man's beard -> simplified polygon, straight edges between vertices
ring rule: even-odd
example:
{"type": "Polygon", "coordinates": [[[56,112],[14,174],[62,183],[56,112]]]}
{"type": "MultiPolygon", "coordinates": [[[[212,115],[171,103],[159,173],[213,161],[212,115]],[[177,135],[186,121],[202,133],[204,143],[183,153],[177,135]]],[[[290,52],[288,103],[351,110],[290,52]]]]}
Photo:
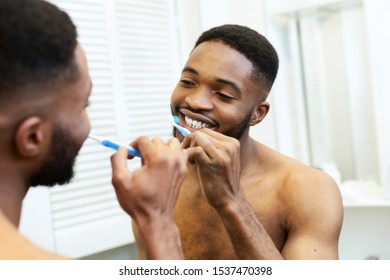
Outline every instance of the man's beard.
{"type": "Polygon", "coordinates": [[[48,156],[32,176],[30,180],[30,186],[36,186],[40,185],[49,186],[53,186],[57,184],[62,185],[70,182],[74,175],[74,168],[75,160],[81,145],[70,136],[64,129],[56,127],[53,132],[50,151],[48,156]]]}
{"type": "MultiPolygon", "coordinates": [[[[227,136],[234,138],[238,140],[241,138],[245,131],[249,126],[249,122],[252,114],[251,110],[238,125],[224,131],[217,131],[227,136]]],[[[180,132],[174,127],[173,128],[173,135],[176,136],[178,132],[179,134],[180,132]]]]}
{"type": "Polygon", "coordinates": [[[227,136],[229,136],[238,140],[242,137],[244,133],[249,127],[249,122],[251,118],[252,112],[250,111],[238,125],[226,130],[222,132],[221,133],[227,136]]]}

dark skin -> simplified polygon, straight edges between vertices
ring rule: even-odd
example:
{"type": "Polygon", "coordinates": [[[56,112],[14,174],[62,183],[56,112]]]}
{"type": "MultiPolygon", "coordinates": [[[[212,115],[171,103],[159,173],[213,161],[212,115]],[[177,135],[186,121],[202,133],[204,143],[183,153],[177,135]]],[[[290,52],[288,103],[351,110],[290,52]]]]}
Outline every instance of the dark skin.
{"type": "Polygon", "coordinates": [[[3,156],[0,160],[0,226],[2,230],[0,236],[0,259],[58,259],[65,258],[45,251],[36,247],[17,232],[20,216],[22,202],[29,188],[30,177],[41,165],[50,152],[51,142],[54,126],[60,126],[69,131],[69,137],[75,138],[79,149],[89,133],[90,127],[89,119],[86,110],[91,89],[91,85],[84,53],[79,45],[74,52],[80,71],[80,78],[72,84],[51,87],[31,85],[27,90],[54,91],[58,94],[42,94],[42,97],[31,100],[24,100],[10,104],[2,111],[0,119],[0,151],[3,156]]]}
{"type": "MultiPolygon", "coordinates": [[[[265,101],[266,89],[251,79],[252,65],[242,54],[219,42],[206,42],[199,45],[191,54],[183,70],[181,79],[172,95],[172,112],[180,117],[181,124],[193,132],[184,139],[180,134],[175,135],[182,140],[182,145],[189,153],[188,173],[182,185],[175,212],[175,219],[180,231],[185,259],[338,259],[338,242],[343,216],[341,198],[337,185],[328,175],[306,166],[263,145],[249,136],[249,127],[258,124],[265,117],[269,110],[269,104],[265,101]],[[238,140],[223,134],[233,131],[249,112],[250,117],[246,128],[238,140]],[[188,118],[196,120],[209,127],[199,129],[199,124],[189,123],[188,118]]],[[[142,240],[138,238],[142,257],[142,240]]]]}
{"type": "MultiPolygon", "coordinates": [[[[52,134],[56,126],[60,126],[74,139],[78,146],[71,149],[78,150],[81,146],[91,130],[86,108],[91,90],[91,83],[88,72],[85,56],[80,46],[75,49],[75,56],[80,74],[79,79],[72,84],[62,84],[55,88],[35,88],[35,90],[44,90],[57,91],[56,94],[48,94],[32,102],[20,102],[7,105],[5,110],[0,110],[0,250],[0,259],[64,259],[65,257],[45,251],[37,247],[21,235],[17,229],[20,218],[22,202],[29,188],[29,182],[32,175],[50,154],[52,134]]],[[[145,236],[147,259],[183,259],[179,231],[174,222],[174,209],[179,190],[187,170],[186,164],[188,156],[187,151],[182,149],[178,139],[172,138],[166,143],[159,138],[149,139],[145,137],[141,137],[130,144],[140,150],[143,156],[142,165],[137,171],[132,172],[127,169],[128,154],[126,149],[122,148],[111,157],[112,167],[112,181],[121,207],[130,215],[140,228],[141,235],[145,236]],[[161,180],[165,176],[171,180],[161,180]]]]}
{"type": "Polygon", "coordinates": [[[0,196],[0,205],[2,210],[14,225],[19,225],[20,205],[29,187],[30,178],[35,171],[39,167],[50,152],[52,134],[55,126],[59,126],[69,132],[69,137],[74,138],[77,143],[76,149],[80,149],[90,130],[90,124],[86,109],[91,89],[91,83],[87,69],[84,53],[78,46],[74,53],[79,61],[80,79],[72,84],[67,86],[60,84],[53,86],[44,86],[32,85],[22,90],[29,91],[47,91],[49,94],[42,94],[41,98],[36,98],[13,101],[1,112],[1,125],[0,150],[3,156],[0,160],[1,173],[0,178],[0,192],[8,194],[0,196]],[[12,205],[10,208],[5,205],[12,205]]]}
{"type": "Polygon", "coordinates": [[[166,145],[160,138],[155,138],[151,140],[145,137],[141,137],[134,142],[130,144],[141,151],[143,156],[141,169],[132,172],[127,169],[127,151],[123,148],[111,157],[113,172],[113,182],[118,200],[121,206],[132,218],[137,225],[145,241],[145,252],[147,259],[183,259],[183,255],[179,233],[178,229],[174,222],[174,210],[180,187],[187,171],[186,164],[188,155],[186,151],[182,149],[178,140],[173,138],[169,140],[166,145]],[[168,175],[170,180],[161,179],[168,175]]]}

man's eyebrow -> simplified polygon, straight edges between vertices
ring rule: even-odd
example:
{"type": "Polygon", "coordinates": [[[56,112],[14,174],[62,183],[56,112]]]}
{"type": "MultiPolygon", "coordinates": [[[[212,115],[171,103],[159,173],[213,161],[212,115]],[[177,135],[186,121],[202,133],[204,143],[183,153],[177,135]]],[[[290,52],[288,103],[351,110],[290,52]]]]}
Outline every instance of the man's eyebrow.
{"type": "Polygon", "coordinates": [[[235,82],[228,80],[220,78],[218,78],[215,80],[219,83],[225,84],[233,88],[237,93],[241,94],[241,90],[239,86],[235,82]]]}
{"type": "Polygon", "coordinates": [[[186,67],[183,68],[182,73],[187,72],[189,72],[196,75],[200,75],[199,74],[194,68],[186,66],[186,67]]]}
{"type": "MultiPolygon", "coordinates": [[[[220,83],[225,84],[233,88],[237,93],[241,94],[241,90],[239,86],[235,82],[228,80],[220,78],[216,78],[216,82],[220,83]]],[[[188,66],[183,68],[182,73],[187,72],[189,72],[195,75],[199,76],[199,73],[193,68],[188,66]]]]}

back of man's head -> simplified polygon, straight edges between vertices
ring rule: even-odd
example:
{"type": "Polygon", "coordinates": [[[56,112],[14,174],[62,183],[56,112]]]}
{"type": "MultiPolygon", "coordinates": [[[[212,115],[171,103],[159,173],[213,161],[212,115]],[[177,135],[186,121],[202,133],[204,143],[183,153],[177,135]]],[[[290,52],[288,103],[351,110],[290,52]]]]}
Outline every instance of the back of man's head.
{"type": "Polygon", "coordinates": [[[228,24],[212,28],[206,31],[200,36],[195,44],[195,49],[200,43],[211,41],[220,42],[234,49],[243,55],[252,63],[254,70],[252,74],[252,78],[263,85],[269,91],[271,88],[276,77],[278,69],[278,56],[275,49],[266,38],[254,30],[240,25],[228,24]]]}
{"type": "Polygon", "coordinates": [[[24,90],[27,88],[48,87],[65,82],[75,81],[78,77],[77,67],[74,60],[74,52],[77,45],[77,33],[76,28],[67,14],[48,2],[40,0],[0,0],[0,107],[10,101],[18,101],[24,99],[34,99],[39,98],[40,91],[34,90],[24,90]]]}

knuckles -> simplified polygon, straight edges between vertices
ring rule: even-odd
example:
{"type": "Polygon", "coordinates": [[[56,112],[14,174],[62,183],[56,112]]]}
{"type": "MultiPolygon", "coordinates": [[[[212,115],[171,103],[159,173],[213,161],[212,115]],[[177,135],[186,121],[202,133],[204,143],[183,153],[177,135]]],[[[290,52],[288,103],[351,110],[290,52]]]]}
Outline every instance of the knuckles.
{"type": "Polygon", "coordinates": [[[116,186],[121,187],[123,187],[124,183],[126,179],[126,174],[125,174],[121,172],[117,172],[112,175],[112,180],[111,180],[113,185],[116,187],[116,186]]]}
{"type": "Polygon", "coordinates": [[[229,142],[232,151],[236,151],[240,149],[240,142],[236,139],[231,139],[230,144],[229,142]]]}
{"type": "Polygon", "coordinates": [[[172,166],[174,168],[186,168],[187,155],[186,151],[180,148],[178,149],[161,151],[155,154],[152,160],[153,164],[164,167],[168,167],[172,166]]]}

